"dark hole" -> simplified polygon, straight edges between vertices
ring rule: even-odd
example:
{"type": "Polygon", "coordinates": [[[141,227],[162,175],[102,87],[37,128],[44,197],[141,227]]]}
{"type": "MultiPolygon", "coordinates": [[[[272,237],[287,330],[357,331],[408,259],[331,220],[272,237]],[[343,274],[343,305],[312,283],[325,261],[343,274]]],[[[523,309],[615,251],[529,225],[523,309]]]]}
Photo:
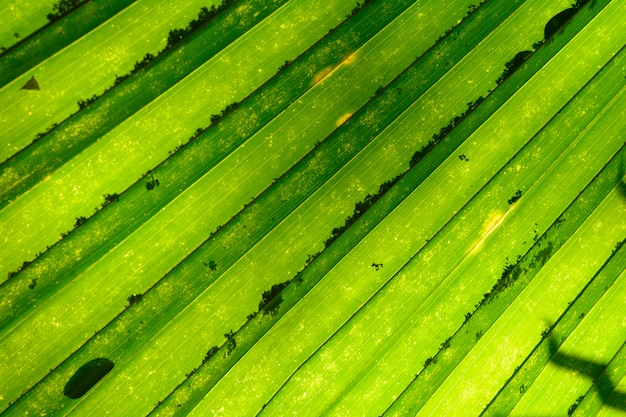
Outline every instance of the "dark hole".
{"type": "Polygon", "coordinates": [[[101,379],[114,367],[114,363],[110,360],[105,358],[98,358],[90,361],[81,366],[67,382],[64,389],[64,395],[72,399],[76,399],[81,397],[101,379]]]}

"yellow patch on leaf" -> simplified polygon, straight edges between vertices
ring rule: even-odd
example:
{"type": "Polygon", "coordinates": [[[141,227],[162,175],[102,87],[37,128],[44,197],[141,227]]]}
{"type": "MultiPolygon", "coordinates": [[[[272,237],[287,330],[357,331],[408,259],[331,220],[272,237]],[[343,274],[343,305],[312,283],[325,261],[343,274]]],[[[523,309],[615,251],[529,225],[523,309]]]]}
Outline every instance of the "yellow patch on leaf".
{"type": "Polygon", "coordinates": [[[352,113],[346,113],[337,120],[336,125],[338,127],[344,124],[352,115],[352,113]]]}
{"type": "Polygon", "coordinates": [[[500,225],[506,216],[506,214],[501,212],[492,212],[487,218],[483,224],[481,231],[481,235],[478,240],[473,243],[471,251],[472,253],[478,250],[487,237],[500,225]]]}
{"type": "Polygon", "coordinates": [[[352,53],[347,56],[337,65],[334,68],[330,66],[323,69],[318,72],[314,77],[311,84],[313,86],[326,80],[331,74],[344,65],[348,65],[354,63],[356,60],[356,53],[352,53]]]}
{"type": "Polygon", "coordinates": [[[318,72],[314,77],[311,85],[315,85],[321,82],[330,76],[334,69],[331,67],[326,67],[318,72]]]}

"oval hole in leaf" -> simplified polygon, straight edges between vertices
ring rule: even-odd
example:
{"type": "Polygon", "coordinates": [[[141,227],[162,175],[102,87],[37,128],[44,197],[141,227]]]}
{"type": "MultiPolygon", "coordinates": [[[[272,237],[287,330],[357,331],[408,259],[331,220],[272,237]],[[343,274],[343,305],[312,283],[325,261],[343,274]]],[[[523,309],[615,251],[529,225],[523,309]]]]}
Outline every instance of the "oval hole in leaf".
{"type": "Polygon", "coordinates": [[[81,366],[67,382],[64,389],[64,395],[72,399],[76,399],[81,397],[101,379],[114,367],[114,363],[110,360],[105,358],[98,358],[90,361],[81,366]]]}

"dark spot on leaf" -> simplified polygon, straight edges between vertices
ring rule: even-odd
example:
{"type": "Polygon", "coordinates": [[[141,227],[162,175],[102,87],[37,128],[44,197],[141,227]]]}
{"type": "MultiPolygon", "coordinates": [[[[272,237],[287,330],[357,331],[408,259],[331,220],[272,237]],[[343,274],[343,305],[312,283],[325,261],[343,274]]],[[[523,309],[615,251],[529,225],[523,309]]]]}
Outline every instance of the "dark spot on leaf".
{"type": "Polygon", "coordinates": [[[511,204],[515,203],[516,202],[520,199],[522,195],[522,191],[521,190],[517,190],[515,194],[509,199],[508,198],[508,203],[511,204]]]}
{"type": "Polygon", "coordinates": [[[105,358],[98,358],[90,361],[81,366],[72,376],[66,384],[64,390],[64,395],[72,399],[76,399],[81,397],[101,379],[114,367],[114,363],[110,360],[105,358]]]}
{"type": "Polygon", "coordinates": [[[127,299],[127,300],[129,303],[130,306],[139,302],[143,299],[143,294],[131,294],[127,299]]]}
{"type": "Polygon", "coordinates": [[[151,176],[147,182],[146,184],[146,188],[148,191],[152,190],[160,185],[160,183],[158,179],[157,179],[153,176],[151,176]]]}

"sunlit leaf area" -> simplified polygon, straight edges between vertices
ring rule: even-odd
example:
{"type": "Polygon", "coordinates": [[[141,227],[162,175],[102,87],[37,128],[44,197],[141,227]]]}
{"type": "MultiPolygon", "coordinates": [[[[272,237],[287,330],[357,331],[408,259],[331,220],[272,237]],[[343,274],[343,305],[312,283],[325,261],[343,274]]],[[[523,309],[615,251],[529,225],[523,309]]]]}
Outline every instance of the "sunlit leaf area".
{"type": "Polygon", "coordinates": [[[626,0],[175,0],[0,0],[0,412],[1,416],[386,417],[422,416],[615,417],[626,414],[626,0]]]}

